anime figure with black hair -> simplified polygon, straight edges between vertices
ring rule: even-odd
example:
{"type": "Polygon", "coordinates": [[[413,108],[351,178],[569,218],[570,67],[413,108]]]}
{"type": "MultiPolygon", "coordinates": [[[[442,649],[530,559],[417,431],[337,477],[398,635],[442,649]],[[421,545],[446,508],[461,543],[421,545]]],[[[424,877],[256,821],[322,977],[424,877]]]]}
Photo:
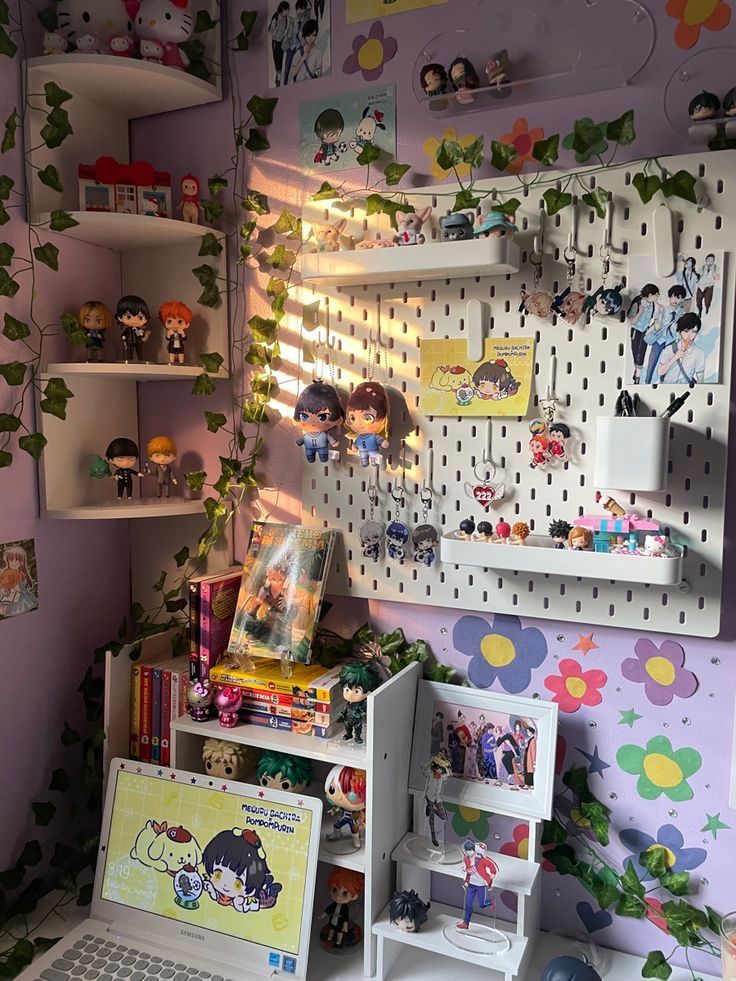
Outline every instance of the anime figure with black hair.
{"type": "Polygon", "coordinates": [[[328,166],[333,162],[338,162],[341,153],[347,151],[347,144],[341,140],[345,125],[344,118],[339,110],[332,108],[327,108],[320,113],[314,123],[314,131],[320,142],[320,146],[314,158],[314,163],[320,163],[328,166]]]}
{"type": "Polygon", "coordinates": [[[448,76],[444,67],[438,63],[428,63],[420,70],[420,85],[425,94],[429,97],[446,94],[448,83],[448,76]]]}
{"type": "Polygon", "coordinates": [[[553,547],[556,549],[565,549],[567,544],[568,537],[572,529],[572,525],[564,519],[554,519],[549,526],[548,533],[554,542],[553,547]]]}
{"type": "Polygon", "coordinates": [[[205,847],[202,860],[206,873],[204,881],[204,890],[212,900],[222,906],[230,906],[238,912],[254,912],[274,906],[282,887],[280,883],[276,883],[270,871],[260,838],[253,830],[235,828],[219,832],[205,847]]]}
{"type": "Polygon", "coordinates": [[[705,370],[705,352],[696,342],[702,327],[701,319],[697,314],[691,312],[679,317],[676,328],[676,338],[661,358],[657,369],[658,381],[665,384],[683,384],[692,385],[696,382],[702,383],[705,370]]]}
{"type": "Polygon", "coordinates": [[[339,394],[333,386],[321,381],[315,381],[305,387],[298,397],[294,412],[294,418],[302,432],[296,444],[304,447],[307,462],[312,463],[319,457],[320,463],[326,463],[328,459],[339,460],[339,442],[335,435],[345,417],[339,394]]]}
{"type": "Polygon", "coordinates": [[[439,847],[435,825],[435,817],[445,823],[447,814],[444,804],[444,787],[447,781],[452,775],[452,765],[443,750],[432,756],[428,763],[422,765],[421,769],[425,777],[424,797],[425,807],[425,814],[428,820],[432,843],[435,847],[439,847]]]}
{"type": "Polygon", "coordinates": [[[389,558],[403,564],[406,555],[404,546],[407,544],[409,537],[409,531],[406,525],[400,521],[392,521],[386,530],[387,552],[389,558]]]}
{"type": "Polygon", "coordinates": [[[148,340],[150,333],[148,326],[150,319],[150,312],[145,300],[136,295],[127,295],[120,298],[116,310],[116,320],[121,330],[121,336],[124,352],[124,361],[132,361],[134,356],[141,362],[143,358],[143,343],[148,340]]]}
{"type": "Polygon", "coordinates": [[[261,786],[287,792],[302,793],[313,780],[313,771],[310,759],[282,753],[267,751],[262,756],[257,766],[258,779],[261,786]]]}
{"type": "Polygon", "coordinates": [[[620,312],[623,302],[622,294],[623,284],[612,287],[599,286],[593,294],[587,296],[582,306],[582,313],[591,313],[604,316],[614,316],[620,312]]]}
{"type": "Polygon", "coordinates": [[[115,468],[111,475],[117,482],[117,496],[121,501],[125,495],[129,500],[132,496],[133,484],[133,476],[141,477],[145,475],[137,469],[136,462],[139,456],[139,451],[135,442],[127,438],[116,438],[108,445],[105,455],[109,465],[115,468]]]}
{"type": "Polygon", "coordinates": [[[662,353],[666,347],[674,342],[676,338],[676,326],[679,319],[685,312],[684,302],[687,296],[687,291],[683,285],[677,284],[670,287],[667,294],[668,302],[659,308],[659,313],[656,320],[648,327],[644,334],[644,340],[649,348],[646,369],[645,384],[650,384],[655,381],[654,375],[662,353]]]}
{"type": "Polygon", "coordinates": [[[705,256],[704,264],[699,271],[699,278],[696,292],[697,308],[697,313],[699,317],[708,316],[713,299],[715,285],[720,279],[720,273],[715,261],[715,256],[712,252],[705,256]]]}
{"type": "Polygon", "coordinates": [[[690,101],[688,109],[688,113],[692,121],[700,121],[711,119],[717,115],[721,107],[720,99],[713,93],[704,90],[690,101]]]}
{"type": "Polygon", "coordinates": [[[343,696],[347,705],[338,716],[336,720],[344,725],[343,739],[348,740],[352,738],[356,744],[363,744],[362,734],[367,711],[367,696],[381,685],[382,680],[373,664],[363,661],[353,661],[343,666],[340,672],[339,680],[343,687],[343,696]]]}
{"type": "Polygon", "coordinates": [[[414,528],[411,533],[411,540],[414,551],[413,557],[415,562],[419,562],[429,567],[433,564],[436,558],[436,547],[439,541],[439,536],[437,530],[433,525],[427,524],[421,524],[414,528]]]}
{"type": "Polygon", "coordinates": [[[390,901],[389,908],[390,923],[402,932],[411,933],[418,932],[420,928],[427,920],[431,903],[423,901],[419,895],[413,890],[404,890],[394,893],[390,901]]]}
{"type": "Polygon", "coordinates": [[[559,460],[559,462],[564,463],[568,461],[567,450],[567,442],[571,437],[571,430],[566,424],[554,421],[549,424],[547,450],[550,460],[559,460]]]}
{"type": "Polygon", "coordinates": [[[477,842],[467,838],[462,845],[464,875],[463,886],[465,893],[463,919],[456,924],[456,928],[463,931],[469,929],[476,899],[481,910],[493,907],[493,899],[488,893],[498,872],[498,866],[488,855],[485,843],[477,842]]]}

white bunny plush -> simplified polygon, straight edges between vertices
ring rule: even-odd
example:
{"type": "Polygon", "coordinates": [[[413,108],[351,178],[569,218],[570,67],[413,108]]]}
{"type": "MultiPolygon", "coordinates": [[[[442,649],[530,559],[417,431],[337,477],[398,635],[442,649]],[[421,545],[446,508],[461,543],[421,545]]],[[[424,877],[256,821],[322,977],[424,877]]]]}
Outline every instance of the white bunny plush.
{"type": "Polygon", "coordinates": [[[59,0],[57,9],[58,31],[68,42],[70,47],[88,53],[92,53],[93,43],[91,39],[97,38],[97,51],[109,52],[109,40],[114,36],[132,34],[133,24],[129,17],[126,3],[122,0],[59,0]]]}
{"type": "Polygon", "coordinates": [[[135,30],[142,49],[143,41],[156,41],[163,47],[162,63],[169,67],[185,70],[189,64],[189,60],[177,45],[188,40],[193,33],[194,19],[188,8],[189,0],[142,0],[135,21],[135,30]]]}

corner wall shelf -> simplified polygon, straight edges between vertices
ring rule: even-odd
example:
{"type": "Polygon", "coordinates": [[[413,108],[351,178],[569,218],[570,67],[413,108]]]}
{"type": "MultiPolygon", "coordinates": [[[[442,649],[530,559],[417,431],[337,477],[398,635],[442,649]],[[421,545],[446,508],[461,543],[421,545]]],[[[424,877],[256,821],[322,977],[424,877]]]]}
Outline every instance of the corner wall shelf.
{"type": "MultiPolygon", "coordinates": [[[[155,218],[144,215],[109,212],[70,211],[70,215],[78,224],[62,232],[56,233],[66,237],[103,247],[113,251],[123,252],[190,243],[199,239],[206,233],[214,230],[207,227],[175,219],[155,218]]],[[[42,223],[50,221],[50,213],[44,213],[39,217],[42,223]]]]}
{"type": "MultiPolygon", "coordinates": [[[[140,362],[116,363],[86,362],[52,363],[45,368],[45,375],[104,377],[102,378],[141,381],[190,381],[195,379],[206,370],[200,366],[156,364],[140,362]]],[[[227,373],[222,372],[211,376],[217,378],[225,378],[227,373]]]]}
{"type": "Polygon", "coordinates": [[[49,518],[80,520],[160,518],[169,516],[198,514],[203,512],[202,502],[198,500],[171,499],[159,501],[134,498],[122,505],[113,500],[106,504],[94,505],[83,505],[76,507],[45,510],[45,515],[49,518]]]}

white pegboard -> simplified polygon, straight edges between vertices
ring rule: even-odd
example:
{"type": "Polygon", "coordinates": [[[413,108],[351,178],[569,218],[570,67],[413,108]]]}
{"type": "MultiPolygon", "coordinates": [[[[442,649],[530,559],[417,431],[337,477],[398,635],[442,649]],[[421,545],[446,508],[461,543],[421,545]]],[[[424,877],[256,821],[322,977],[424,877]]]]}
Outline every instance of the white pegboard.
{"type": "MultiPolygon", "coordinates": [[[[379,476],[381,516],[389,521],[392,506],[388,484],[401,476],[401,439],[406,439],[406,484],[409,525],[422,521],[418,491],[433,448],[435,504],[431,520],[445,532],[456,528],[464,516],[485,517],[483,509],[466,498],[462,487],[485,450],[487,426],[483,419],[424,417],[418,407],[420,338],[463,337],[466,302],[475,297],[490,304],[492,336],[535,336],[537,388],[527,418],[493,418],[490,450],[512,493],[490,512],[490,518],[523,519],[537,532],[545,535],[550,520],[596,512],[592,479],[596,415],[611,415],[624,378],[628,325],[613,318],[592,320],[573,328],[519,315],[519,290],[533,285],[528,253],[539,224],[540,189],[532,186],[524,192],[518,217],[522,270],[514,276],[334,288],[304,291],[305,302],[321,296],[335,350],[336,383],[344,392],[366,378],[370,330],[375,338],[379,320],[386,357],[374,377],[392,391],[392,446],[379,476]],[[564,469],[533,470],[528,467],[528,425],[540,397],[545,398],[551,356],[557,356],[558,418],[571,425],[575,436],[574,461],[564,469]]],[[[734,307],[733,263],[727,255],[723,274],[722,383],[697,388],[671,428],[668,491],[664,494],[618,495],[622,502],[661,521],[687,550],[683,569],[690,591],[608,581],[491,570],[437,563],[430,569],[413,562],[366,562],[361,555],[358,530],[368,516],[367,482],[370,472],[344,453],[341,464],[304,466],[302,517],[305,524],[342,530],[328,589],[332,593],[481,611],[498,612],[713,637],[719,631],[734,307]]],[[[736,151],[665,159],[670,172],[683,168],[698,174],[711,203],[702,211],[679,199],[669,199],[675,214],[675,244],[678,252],[703,247],[728,251],[736,221],[736,196],[728,193],[736,177],[736,151]]],[[[637,289],[636,256],[654,252],[650,224],[655,202],[643,207],[631,183],[636,164],[609,170],[601,181],[613,195],[611,284],[629,276],[625,299],[637,289]]],[[[578,208],[578,267],[589,289],[598,286],[603,223],[586,207],[578,208]]],[[[564,286],[565,269],[561,254],[570,231],[570,209],[545,222],[543,288],[564,286]]],[[[673,388],[639,388],[645,410],[658,413],[668,404],[673,388]]],[[[454,197],[436,191],[435,216],[448,212],[454,197]]],[[[323,202],[305,208],[305,221],[324,219],[323,202]]],[[[492,182],[499,192],[509,191],[519,183],[511,178],[492,182]]]]}

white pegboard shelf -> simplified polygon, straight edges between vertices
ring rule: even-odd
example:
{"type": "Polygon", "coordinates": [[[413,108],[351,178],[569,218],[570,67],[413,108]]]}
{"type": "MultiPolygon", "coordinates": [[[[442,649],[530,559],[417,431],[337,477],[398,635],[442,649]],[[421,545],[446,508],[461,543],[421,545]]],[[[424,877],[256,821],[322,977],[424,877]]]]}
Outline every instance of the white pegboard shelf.
{"type": "Polygon", "coordinates": [[[458,537],[454,531],[441,537],[441,561],[461,566],[476,566],[481,568],[617,581],[667,586],[679,584],[682,578],[682,552],[679,548],[677,556],[656,558],[639,555],[558,549],[553,547],[550,538],[531,534],[523,546],[518,545],[467,540],[458,537]]]}
{"type": "Polygon", "coordinates": [[[519,271],[520,256],[518,244],[509,238],[480,238],[456,242],[429,242],[421,245],[360,250],[302,254],[302,279],[310,283],[329,286],[391,283],[417,280],[422,281],[465,278],[505,276],[519,271]]]}
{"type": "MultiPolygon", "coordinates": [[[[58,233],[66,237],[103,247],[113,251],[124,252],[185,244],[199,239],[212,229],[173,218],[155,218],[145,215],[109,212],[70,211],[70,215],[78,224],[58,233]]],[[[40,222],[50,222],[50,213],[40,215],[40,222]]]]}

